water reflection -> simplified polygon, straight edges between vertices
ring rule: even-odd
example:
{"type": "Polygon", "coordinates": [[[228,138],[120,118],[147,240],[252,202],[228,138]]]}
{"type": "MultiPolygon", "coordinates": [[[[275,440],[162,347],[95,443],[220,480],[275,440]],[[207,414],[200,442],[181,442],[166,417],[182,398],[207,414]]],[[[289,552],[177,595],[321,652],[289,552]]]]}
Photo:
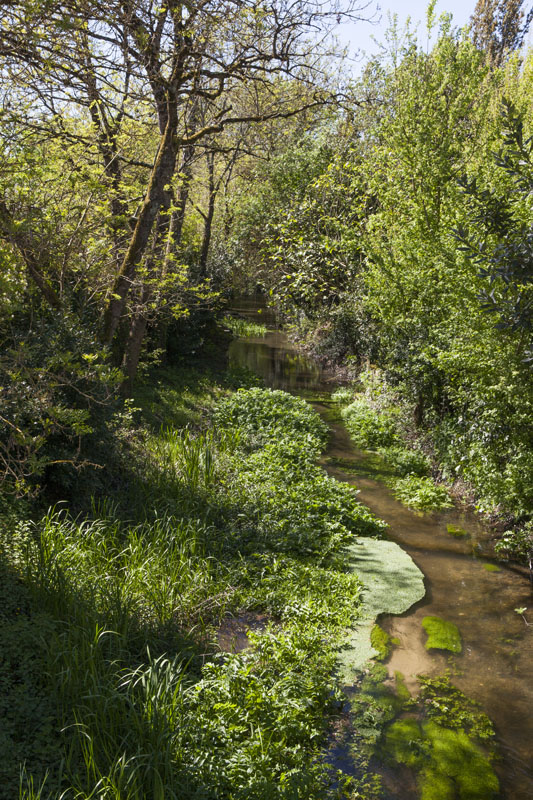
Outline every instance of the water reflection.
{"type": "Polygon", "coordinates": [[[230,365],[245,367],[264,378],[266,384],[272,388],[279,389],[298,394],[313,391],[324,391],[328,387],[322,380],[320,370],[314,362],[299,353],[287,343],[287,339],[282,333],[270,332],[264,337],[236,339],[230,344],[229,355],[230,365]]]}

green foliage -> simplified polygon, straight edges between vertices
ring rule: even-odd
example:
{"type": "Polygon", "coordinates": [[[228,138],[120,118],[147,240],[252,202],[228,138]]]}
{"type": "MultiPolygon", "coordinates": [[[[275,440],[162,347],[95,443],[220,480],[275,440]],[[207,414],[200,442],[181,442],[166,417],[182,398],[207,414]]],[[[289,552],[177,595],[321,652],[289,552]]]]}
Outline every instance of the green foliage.
{"type": "Polygon", "coordinates": [[[427,634],[428,638],[425,645],[426,649],[432,649],[432,648],[449,650],[454,653],[460,653],[462,650],[462,642],[459,630],[455,624],[436,616],[425,616],[422,622],[422,625],[427,634]]]}
{"type": "Polygon", "coordinates": [[[397,441],[396,420],[392,411],[379,413],[369,405],[367,400],[363,397],[355,400],[342,410],[342,416],[354,442],[360,448],[373,449],[392,446],[397,441]]]}
{"type": "Polygon", "coordinates": [[[509,530],[504,532],[500,541],[497,543],[495,548],[497,553],[506,557],[515,558],[526,561],[533,562],[533,521],[531,520],[523,524],[523,527],[516,530],[509,530]]]}
{"type": "MultiPolygon", "coordinates": [[[[358,620],[362,603],[361,584],[355,573],[346,570],[345,545],[362,532],[380,534],[385,527],[357,502],[354,490],[330,479],[314,464],[325,438],[325,426],[307,403],[280,392],[250,389],[217,400],[216,426],[205,430],[167,428],[144,436],[144,455],[133,448],[136,499],[128,513],[143,511],[144,520],[136,523],[120,518],[112,502],[95,503],[90,518],[53,511],[34,523],[17,523],[8,502],[2,520],[2,558],[9,576],[0,608],[7,618],[0,678],[6,710],[4,775],[6,798],[16,796],[20,765],[26,761],[22,793],[35,798],[41,792],[132,798],[150,797],[263,798],[325,798],[329,781],[327,767],[319,757],[329,719],[339,704],[333,669],[338,648],[358,620]],[[226,614],[259,613],[268,621],[264,632],[248,635],[250,646],[243,654],[218,653],[216,632],[226,614]],[[39,703],[38,724],[27,724],[39,703]]],[[[191,384],[154,385],[153,393],[166,402],[177,399],[181,414],[190,398],[213,398],[202,381],[191,384]]],[[[152,403],[145,391],[144,400],[151,414],[152,403]]]]}
{"type": "Polygon", "coordinates": [[[216,424],[226,427],[240,427],[249,439],[257,446],[263,445],[282,440],[288,440],[290,444],[304,446],[310,450],[308,461],[318,454],[325,443],[328,433],[327,426],[305,401],[279,390],[264,390],[252,388],[248,390],[240,390],[218,406],[215,416],[216,424]]]}
{"type": "Polygon", "coordinates": [[[433,678],[425,676],[418,676],[421,689],[419,699],[428,718],[440,725],[455,730],[462,730],[471,737],[477,740],[488,742],[494,738],[494,729],[488,717],[480,709],[480,705],[467,696],[451,683],[448,676],[433,678]]]}
{"type": "Polygon", "coordinates": [[[382,455],[386,462],[392,466],[396,474],[401,477],[405,477],[411,475],[423,477],[428,475],[430,468],[430,464],[429,460],[422,452],[399,446],[381,447],[378,452],[382,455]]]}
{"type": "Polygon", "coordinates": [[[432,479],[428,477],[418,477],[415,475],[409,475],[405,478],[402,478],[394,481],[392,485],[394,494],[400,501],[409,507],[417,510],[428,511],[435,511],[450,507],[452,506],[449,494],[445,487],[436,485],[432,479]]]}
{"type": "Polygon", "coordinates": [[[18,315],[8,323],[0,318],[0,340],[2,344],[2,356],[0,360],[0,379],[3,389],[0,399],[0,479],[6,491],[19,494],[36,492],[45,472],[58,481],[72,479],[75,469],[94,466],[91,450],[91,434],[102,436],[117,405],[116,392],[120,379],[120,372],[113,368],[106,353],[90,331],[73,315],[64,314],[60,319],[46,315],[35,321],[30,331],[25,331],[25,320],[18,315]]]}

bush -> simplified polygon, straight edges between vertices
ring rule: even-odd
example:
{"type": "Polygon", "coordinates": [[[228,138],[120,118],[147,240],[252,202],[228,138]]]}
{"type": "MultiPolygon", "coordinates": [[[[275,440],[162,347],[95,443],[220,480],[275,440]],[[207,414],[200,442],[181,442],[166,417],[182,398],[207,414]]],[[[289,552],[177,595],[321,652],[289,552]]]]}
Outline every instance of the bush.
{"type": "Polygon", "coordinates": [[[364,398],[359,397],[352,403],[341,411],[351,437],[357,446],[366,449],[375,449],[381,447],[388,447],[394,445],[398,440],[395,415],[390,411],[385,411],[378,413],[372,408],[364,398]]]}
{"type": "Polygon", "coordinates": [[[419,477],[411,475],[407,477],[397,480],[393,484],[393,491],[396,498],[409,507],[417,510],[428,511],[435,511],[444,509],[452,506],[449,494],[445,487],[436,485],[432,479],[427,477],[419,477]]]}
{"type": "Polygon", "coordinates": [[[397,474],[402,477],[413,475],[421,477],[428,475],[430,467],[429,459],[422,453],[416,450],[409,450],[400,446],[382,447],[378,451],[383,457],[394,469],[397,474]]]}

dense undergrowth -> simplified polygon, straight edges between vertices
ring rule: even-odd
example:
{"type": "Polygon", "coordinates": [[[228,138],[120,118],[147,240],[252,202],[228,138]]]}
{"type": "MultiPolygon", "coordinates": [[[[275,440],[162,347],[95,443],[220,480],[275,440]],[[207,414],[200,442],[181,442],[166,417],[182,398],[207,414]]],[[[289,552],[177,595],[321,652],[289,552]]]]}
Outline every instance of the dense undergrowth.
{"type": "Polygon", "coordinates": [[[332,790],[329,770],[319,755],[331,716],[338,706],[334,672],[335,652],[344,631],[357,620],[361,586],[356,576],[342,569],[342,550],[358,534],[379,536],[385,527],[359,504],[352,489],[329,478],[314,464],[326,438],[326,427],[303,400],[255,387],[231,394],[197,380],[179,387],[155,382],[140,393],[142,424],[124,435],[130,459],[129,488],[117,481],[115,494],[95,498],[91,512],[74,516],[61,504],[37,520],[4,506],[1,530],[2,596],[0,605],[3,649],[0,678],[7,723],[2,730],[3,758],[0,764],[0,797],[37,798],[315,798],[344,793],[342,779],[332,790]],[[225,617],[258,612],[267,620],[265,630],[249,635],[251,647],[240,653],[220,653],[216,632],[225,617]],[[171,404],[181,427],[157,427],[160,399],[171,404]],[[197,408],[205,408],[201,425],[197,408]]]}

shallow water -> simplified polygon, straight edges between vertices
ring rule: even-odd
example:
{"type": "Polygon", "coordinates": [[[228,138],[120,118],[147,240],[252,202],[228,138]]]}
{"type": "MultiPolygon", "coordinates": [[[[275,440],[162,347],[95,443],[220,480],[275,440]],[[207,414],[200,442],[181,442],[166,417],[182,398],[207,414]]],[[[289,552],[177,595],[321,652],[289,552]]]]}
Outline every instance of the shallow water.
{"type": "MultiPolygon", "coordinates": [[[[267,386],[303,395],[324,397],[314,405],[329,423],[331,436],[323,465],[334,478],[356,484],[361,501],[390,525],[388,536],[406,550],[425,575],[426,597],[403,616],[383,617],[379,623],[401,643],[394,648],[387,664],[390,676],[400,670],[412,692],[417,690],[417,674],[439,675],[449,668],[454,683],[469,696],[478,701],[494,723],[502,759],[496,767],[502,786],[502,798],[509,800],[533,800],[533,683],[531,676],[533,649],[533,624],[529,628],[514,609],[533,606],[531,586],[524,571],[511,565],[498,564],[498,571],[489,571],[492,534],[474,514],[453,509],[431,515],[412,512],[397,501],[384,483],[372,476],[381,468],[374,457],[355,448],[341,422],[332,422],[327,393],[337,387],[314,362],[301,355],[281,331],[273,330],[263,337],[240,339],[231,342],[230,364],[247,367],[264,378],[267,386]],[[436,615],[453,622],[459,627],[463,641],[463,652],[458,655],[426,650],[422,619],[428,615],[436,615]],[[463,538],[454,538],[447,530],[448,525],[458,526],[469,534],[463,538]]],[[[410,779],[403,780],[400,772],[391,775],[383,770],[391,799],[414,800],[413,785],[410,779]]],[[[275,317],[252,300],[234,306],[233,311],[272,327],[276,325],[275,317]]]]}

